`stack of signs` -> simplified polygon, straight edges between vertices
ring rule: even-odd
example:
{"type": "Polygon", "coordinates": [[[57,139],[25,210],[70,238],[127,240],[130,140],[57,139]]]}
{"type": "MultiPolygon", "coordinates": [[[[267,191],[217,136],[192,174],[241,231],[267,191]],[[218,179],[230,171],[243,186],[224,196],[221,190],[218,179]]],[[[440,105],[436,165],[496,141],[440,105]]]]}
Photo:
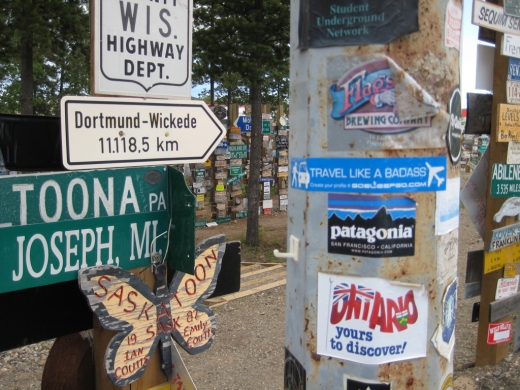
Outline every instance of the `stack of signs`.
{"type": "Polygon", "coordinates": [[[270,192],[271,188],[270,183],[271,182],[267,181],[263,183],[263,199],[266,200],[270,199],[270,192]]]}
{"type": "Polygon", "coordinates": [[[288,202],[288,195],[286,194],[280,194],[279,196],[279,200],[280,210],[285,211],[287,210],[288,202]]]}

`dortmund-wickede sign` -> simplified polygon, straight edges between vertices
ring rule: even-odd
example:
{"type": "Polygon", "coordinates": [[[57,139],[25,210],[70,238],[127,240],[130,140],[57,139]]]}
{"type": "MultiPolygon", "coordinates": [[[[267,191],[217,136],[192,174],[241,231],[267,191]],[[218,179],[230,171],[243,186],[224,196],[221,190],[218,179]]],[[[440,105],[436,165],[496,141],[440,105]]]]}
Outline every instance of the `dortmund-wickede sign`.
{"type": "Polygon", "coordinates": [[[94,89],[96,94],[148,97],[177,97],[188,98],[191,94],[191,68],[192,58],[191,54],[192,20],[192,1],[188,0],[132,2],[133,1],[95,0],[94,5],[95,18],[94,23],[95,27],[93,32],[95,69],[94,76],[94,89]]]}
{"type": "MultiPolygon", "coordinates": [[[[79,269],[96,265],[113,265],[128,269],[150,265],[150,254],[158,250],[164,255],[168,242],[166,234],[153,241],[160,234],[167,231],[172,216],[172,226],[187,224],[175,218],[192,212],[192,226],[194,221],[194,200],[190,211],[174,205],[177,211],[172,212],[171,197],[183,198],[182,188],[172,189],[172,183],[179,187],[175,176],[169,180],[169,172],[162,166],[137,168],[12,176],[0,177],[0,283],[0,293],[57,283],[77,279],[77,273],[79,269]]],[[[194,226],[190,239],[189,225],[181,235],[186,243],[191,241],[191,249],[184,244],[175,245],[177,252],[175,261],[181,260],[175,268],[193,272],[194,250],[194,226]]],[[[178,229],[173,229],[171,236],[179,235],[178,229]]],[[[182,177],[182,173],[175,171],[182,177]]]]}
{"type": "Polygon", "coordinates": [[[163,164],[201,163],[207,160],[227,131],[203,101],[174,101],[170,100],[91,97],[64,97],[61,103],[63,165],[69,169],[112,168],[117,167],[163,164]]]}

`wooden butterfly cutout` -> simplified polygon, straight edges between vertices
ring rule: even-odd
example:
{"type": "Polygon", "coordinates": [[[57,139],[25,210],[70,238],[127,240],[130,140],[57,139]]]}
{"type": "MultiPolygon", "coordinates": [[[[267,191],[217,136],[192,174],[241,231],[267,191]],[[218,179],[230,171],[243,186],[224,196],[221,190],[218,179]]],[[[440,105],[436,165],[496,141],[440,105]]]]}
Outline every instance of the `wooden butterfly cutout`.
{"type": "Polygon", "coordinates": [[[111,381],[119,387],[124,387],[142,376],[159,342],[162,348],[162,361],[163,369],[168,378],[172,378],[172,351],[171,336],[187,351],[193,355],[202,352],[210,347],[215,336],[216,324],[214,311],[201,303],[214,292],[225,249],[225,235],[217,235],[202,242],[196,249],[194,276],[177,271],[168,289],[166,285],[166,267],[162,264],[155,267],[156,293],[154,294],[144,282],[136,276],[121,268],[109,265],[86,268],[79,271],[78,278],[80,289],[87,298],[90,306],[105,329],[120,331],[111,340],[105,353],[105,370],[111,381]]]}

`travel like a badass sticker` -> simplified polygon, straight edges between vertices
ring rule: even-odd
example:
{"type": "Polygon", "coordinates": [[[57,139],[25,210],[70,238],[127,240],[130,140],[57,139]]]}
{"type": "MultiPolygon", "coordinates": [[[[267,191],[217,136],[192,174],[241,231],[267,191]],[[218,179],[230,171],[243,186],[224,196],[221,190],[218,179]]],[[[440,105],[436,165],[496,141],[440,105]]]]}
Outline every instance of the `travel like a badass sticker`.
{"type": "Polygon", "coordinates": [[[427,344],[427,328],[428,300],[423,288],[404,287],[379,278],[366,278],[318,273],[318,284],[317,352],[321,355],[367,364],[379,364],[426,356],[427,344]]]}
{"type": "Polygon", "coordinates": [[[416,201],[403,196],[396,196],[385,199],[379,196],[359,196],[340,194],[328,194],[328,253],[334,253],[370,257],[386,257],[413,256],[415,247],[416,201]]]}
{"type": "Polygon", "coordinates": [[[410,76],[391,59],[385,56],[348,58],[338,57],[330,58],[328,62],[328,72],[330,83],[329,90],[332,102],[328,124],[328,151],[442,148],[447,147],[443,137],[448,127],[449,115],[440,111],[440,105],[410,76]],[[412,138],[404,132],[415,130],[412,138]]]}
{"type": "Polygon", "coordinates": [[[192,354],[203,352],[211,346],[216,333],[216,323],[213,310],[201,304],[214,291],[220,270],[225,249],[225,235],[218,235],[203,241],[196,249],[196,255],[194,276],[177,271],[168,289],[166,285],[166,267],[162,264],[155,267],[156,293],[154,294],[142,280],[124,269],[112,266],[103,266],[86,268],[79,271],[78,279],[80,288],[104,329],[120,331],[110,342],[105,353],[105,370],[109,378],[116,386],[123,387],[140,378],[143,374],[159,342],[161,343],[163,369],[172,384],[181,384],[179,368],[172,364],[172,336],[187,351],[192,354]]]}

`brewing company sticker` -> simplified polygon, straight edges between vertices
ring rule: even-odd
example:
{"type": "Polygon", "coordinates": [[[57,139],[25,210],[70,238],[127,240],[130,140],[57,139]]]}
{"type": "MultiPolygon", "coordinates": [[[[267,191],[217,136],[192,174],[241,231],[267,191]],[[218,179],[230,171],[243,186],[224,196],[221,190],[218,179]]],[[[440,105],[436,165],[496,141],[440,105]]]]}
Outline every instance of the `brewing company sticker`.
{"type": "Polygon", "coordinates": [[[385,199],[379,196],[360,196],[340,194],[328,194],[328,252],[340,254],[379,258],[384,257],[413,256],[415,247],[416,201],[403,196],[397,196],[385,199]]]}
{"type": "Polygon", "coordinates": [[[365,364],[380,364],[427,356],[427,332],[428,298],[423,289],[393,284],[389,281],[378,278],[366,278],[318,273],[318,282],[317,354],[365,364]]]}
{"type": "Polygon", "coordinates": [[[436,115],[440,113],[440,105],[419,84],[389,57],[379,56],[370,58],[358,57],[349,58],[335,57],[329,59],[328,64],[329,92],[333,103],[329,106],[327,128],[329,152],[330,151],[445,148],[443,137],[450,122],[449,114],[436,115]],[[413,130],[413,137],[405,133],[413,130]]]}

